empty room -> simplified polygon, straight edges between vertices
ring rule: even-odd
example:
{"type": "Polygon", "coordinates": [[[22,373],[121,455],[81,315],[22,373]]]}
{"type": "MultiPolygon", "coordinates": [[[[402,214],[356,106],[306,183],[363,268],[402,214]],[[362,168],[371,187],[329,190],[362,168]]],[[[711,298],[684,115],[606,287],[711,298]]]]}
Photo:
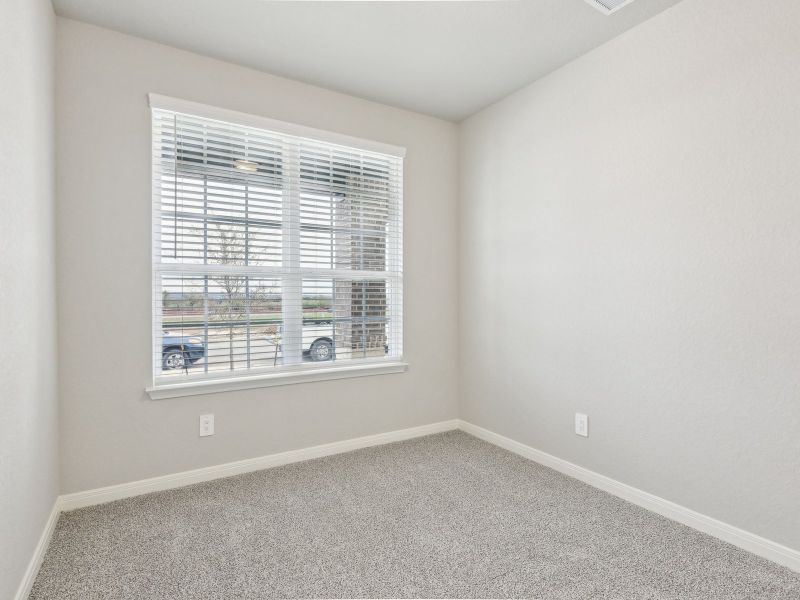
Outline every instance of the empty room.
{"type": "Polygon", "coordinates": [[[800,600],[800,2],[793,0],[456,0],[443,1],[97,0],[0,0],[0,370],[0,600],[122,600],[318,598],[457,598],[755,600],[800,600]]]}

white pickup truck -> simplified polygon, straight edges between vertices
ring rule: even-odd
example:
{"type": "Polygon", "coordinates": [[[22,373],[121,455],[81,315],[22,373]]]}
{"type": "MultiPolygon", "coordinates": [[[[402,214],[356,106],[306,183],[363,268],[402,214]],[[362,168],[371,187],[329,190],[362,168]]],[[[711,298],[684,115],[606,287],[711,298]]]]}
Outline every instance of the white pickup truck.
{"type": "Polygon", "coordinates": [[[334,359],[334,335],[332,323],[319,323],[305,324],[304,322],[302,340],[303,356],[309,358],[313,361],[327,361],[334,359]]]}
{"type": "MultiPolygon", "coordinates": [[[[328,321],[312,321],[310,322],[304,322],[301,346],[303,357],[315,362],[333,360],[335,352],[333,324],[328,321]]],[[[282,355],[281,351],[283,331],[283,327],[279,325],[274,339],[269,340],[278,346],[276,358],[282,355]]]]}
{"type": "MultiPolygon", "coordinates": [[[[301,345],[303,358],[316,362],[334,360],[336,353],[334,327],[332,321],[304,321],[301,345]]],[[[283,333],[282,326],[278,326],[274,341],[272,341],[277,347],[276,360],[281,354],[281,341],[283,333]]],[[[383,347],[383,353],[389,351],[385,344],[380,343],[383,347]]]]}

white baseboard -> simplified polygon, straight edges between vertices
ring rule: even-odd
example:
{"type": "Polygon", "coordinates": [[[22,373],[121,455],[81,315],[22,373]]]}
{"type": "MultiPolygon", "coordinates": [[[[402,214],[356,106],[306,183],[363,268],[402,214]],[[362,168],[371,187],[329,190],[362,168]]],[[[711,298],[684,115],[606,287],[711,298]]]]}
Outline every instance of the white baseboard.
{"type": "Polygon", "coordinates": [[[60,502],[60,498],[56,498],[50,514],[25,572],[13,600],[27,600],[32,588],[53,534],[61,511],[60,502]]]}
{"type": "Polygon", "coordinates": [[[249,459],[116,485],[68,494],[61,496],[61,510],[66,511],[157,491],[182,487],[193,484],[283,465],[346,452],[359,449],[457,429],[459,424],[458,419],[436,423],[341,441],[249,459]]]}
{"type": "Polygon", "coordinates": [[[531,447],[465,421],[459,419],[459,429],[495,445],[572,477],[656,513],[710,535],[757,555],[787,567],[800,573],[800,552],[677,504],[531,447]]]}

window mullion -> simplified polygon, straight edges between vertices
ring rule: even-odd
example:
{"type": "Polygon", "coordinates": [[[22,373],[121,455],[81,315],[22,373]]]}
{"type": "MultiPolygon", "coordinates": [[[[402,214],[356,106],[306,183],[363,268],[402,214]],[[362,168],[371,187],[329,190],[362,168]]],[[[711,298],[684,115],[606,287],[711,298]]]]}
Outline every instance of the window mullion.
{"type": "MultiPolygon", "coordinates": [[[[163,289],[162,274],[160,268],[163,253],[162,244],[161,214],[163,205],[162,190],[165,166],[160,155],[154,158],[153,175],[153,196],[154,200],[152,208],[153,235],[152,240],[152,262],[153,266],[152,279],[153,300],[152,313],[153,320],[152,325],[152,370],[154,379],[161,373],[162,363],[163,313],[163,289]]],[[[163,152],[163,147],[168,143],[172,144],[173,149],[177,149],[177,131],[173,128],[171,140],[166,140],[162,130],[156,135],[152,132],[151,145],[159,148],[159,152],[163,152]]],[[[177,184],[175,183],[173,189],[173,200],[177,203],[177,184]]],[[[175,157],[171,167],[177,171],[177,158],[175,157]]],[[[177,120],[173,118],[173,124],[177,120]]]]}
{"type": "Polygon", "coordinates": [[[282,308],[283,332],[281,341],[283,364],[299,364],[302,360],[302,330],[303,326],[302,303],[302,276],[300,270],[300,185],[299,151],[296,143],[286,142],[284,146],[283,171],[284,175],[283,218],[284,222],[282,252],[283,267],[285,272],[282,278],[282,308]]]}
{"type": "Polygon", "coordinates": [[[403,355],[403,281],[402,277],[403,267],[402,261],[403,245],[402,235],[403,213],[403,205],[400,199],[402,195],[402,171],[397,176],[395,193],[390,194],[390,214],[394,212],[396,220],[389,219],[387,223],[386,238],[387,249],[386,260],[386,267],[390,275],[387,279],[386,300],[388,317],[387,334],[390,356],[399,357],[403,355]]]}
{"type": "MultiPolygon", "coordinates": [[[[251,355],[252,349],[251,304],[250,286],[251,282],[250,277],[245,277],[245,298],[244,307],[246,318],[246,364],[249,370],[252,366],[252,359],[251,355]]],[[[246,179],[244,185],[244,198],[245,202],[244,211],[245,215],[244,252],[244,262],[246,266],[250,266],[250,221],[249,223],[250,187],[249,180],[246,179]]]]}
{"type": "MultiPolygon", "coordinates": [[[[203,368],[205,373],[209,373],[209,367],[210,357],[208,351],[210,347],[209,337],[210,331],[209,320],[210,316],[209,311],[209,277],[206,272],[203,276],[203,335],[206,351],[206,355],[203,361],[203,368]]],[[[208,265],[208,199],[208,176],[204,174],[203,179],[203,266],[208,265]]]]}

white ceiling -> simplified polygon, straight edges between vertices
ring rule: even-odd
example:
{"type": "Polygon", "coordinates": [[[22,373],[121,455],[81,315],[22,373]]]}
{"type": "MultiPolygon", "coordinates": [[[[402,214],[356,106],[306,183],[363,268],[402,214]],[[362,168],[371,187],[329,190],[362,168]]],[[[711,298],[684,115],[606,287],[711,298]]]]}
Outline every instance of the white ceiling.
{"type": "Polygon", "coordinates": [[[583,0],[554,0],[415,2],[297,2],[254,0],[52,0],[58,14],[260,70],[457,122],[680,1],[676,0],[636,0],[608,17],[583,0]]]}

